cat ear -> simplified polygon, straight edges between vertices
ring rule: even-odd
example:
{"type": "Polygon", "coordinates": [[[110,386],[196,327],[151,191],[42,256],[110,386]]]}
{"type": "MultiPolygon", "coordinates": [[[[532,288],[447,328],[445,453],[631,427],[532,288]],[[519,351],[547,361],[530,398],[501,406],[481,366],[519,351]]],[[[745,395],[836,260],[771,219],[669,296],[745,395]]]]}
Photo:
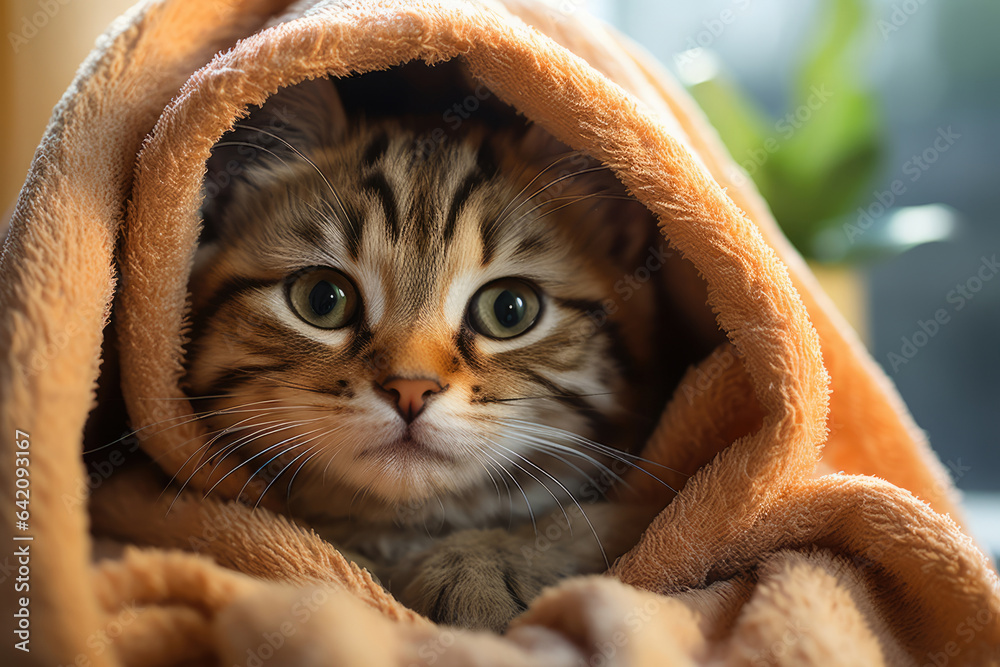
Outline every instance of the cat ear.
{"type": "Polygon", "coordinates": [[[600,190],[607,197],[585,203],[584,210],[576,220],[577,227],[594,253],[601,253],[614,265],[626,273],[630,272],[645,260],[647,254],[665,243],[658,230],[655,219],[649,210],[633,198],[627,196],[624,187],[616,182],[608,188],[607,181],[600,190]]]}
{"type": "Polygon", "coordinates": [[[658,234],[652,214],[633,197],[629,197],[623,185],[608,168],[601,169],[601,163],[581,152],[573,150],[536,124],[532,123],[526,128],[521,141],[522,150],[530,154],[531,161],[547,171],[539,181],[538,188],[552,182],[552,188],[544,190],[546,196],[568,203],[572,197],[581,197],[580,202],[567,208],[584,242],[590,245],[591,251],[603,254],[614,264],[628,270],[643,259],[651,244],[657,242],[658,234]]]}
{"type": "MultiPolygon", "coordinates": [[[[281,137],[299,149],[331,145],[341,138],[346,130],[347,119],[343,104],[332,81],[327,78],[319,78],[281,89],[273,95],[258,109],[252,111],[247,119],[237,125],[256,128],[281,137]]],[[[262,141],[265,135],[257,140],[262,141]]]]}
{"type": "Polygon", "coordinates": [[[243,188],[259,187],[273,177],[280,165],[301,161],[300,153],[307,156],[317,150],[337,143],[347,131],[347,117],[334,83],[329,78],[318,78],[279,90],[260,107],[251,109],[246,117],[237,121],[233,129],[221,138],[212,151],[204,181],[204,199],[201,211],[204,224],[203,243],[225,234],[228,226],[225,213],[243,188]]]}
{"type": "Polygon", "coordinates": [[[531,155],[533,161],[553,160],[572,151],[567,145],[559,141],[550,133],[533,121],[525,125],[520,141],[524,151],[531,155]]]}

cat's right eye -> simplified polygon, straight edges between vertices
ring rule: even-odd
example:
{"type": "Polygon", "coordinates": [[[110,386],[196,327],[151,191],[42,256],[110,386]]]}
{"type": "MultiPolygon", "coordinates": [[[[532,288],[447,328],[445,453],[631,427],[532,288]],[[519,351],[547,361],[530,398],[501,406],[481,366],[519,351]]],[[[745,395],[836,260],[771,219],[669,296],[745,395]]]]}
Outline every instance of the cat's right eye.
{"type": "Polygon", "coordinates": [[[342,273],[332,268],[315,268],[299,273],[289,287],[288,292],[289,303],[297,315],[306,322],[319,328],[328,329],[340,328],[351,323],[358,311],[359,297],[353,283],[342,273]]]}

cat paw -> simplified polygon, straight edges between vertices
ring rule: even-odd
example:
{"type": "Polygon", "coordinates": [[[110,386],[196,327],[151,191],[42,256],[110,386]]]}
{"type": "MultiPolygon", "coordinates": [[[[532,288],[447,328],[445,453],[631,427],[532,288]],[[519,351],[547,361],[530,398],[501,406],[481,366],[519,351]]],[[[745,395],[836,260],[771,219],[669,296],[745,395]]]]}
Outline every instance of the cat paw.
{"type": "Polygon", "coordinates": [[[555,563],[558,559],[527,559],[522,552],[524,541],[502,530],[485,531],[465,531],[454,534],[403,566],[409,570],[409,582],[399,595],[400,601],[438,623],[473,629],[483,629],[502,632],[513,618],[523,612],[544,587],[570,573],[555,563]]]}

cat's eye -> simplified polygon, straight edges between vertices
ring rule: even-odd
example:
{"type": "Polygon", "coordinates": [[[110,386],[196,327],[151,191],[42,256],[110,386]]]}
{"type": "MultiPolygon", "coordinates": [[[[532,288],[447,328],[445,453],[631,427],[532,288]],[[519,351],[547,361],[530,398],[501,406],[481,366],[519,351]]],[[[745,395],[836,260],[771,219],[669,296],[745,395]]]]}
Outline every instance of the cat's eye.
{"type": "Polygon", "coordinates": [[[352,282],[341,272],[328,268],[317,268],[305,271],[297,275],[289,287],[288,294],[289,302],[298,316],[311,325],[325,329],[335,329],[348,325],[353,321],[358,310],[359,300],[357,292],[352,282]]]}
{"type": "Polygon", "coordinates": [[[494,338],[502,339],[514,337],[524,333],[532,327],[538,318],[541,305],[538,293],[532,285],[524,280],[513,278],[505,278],[486,284],[476,293],[470,304],[469,317],[472,327],[481,334],[494,338]]]}

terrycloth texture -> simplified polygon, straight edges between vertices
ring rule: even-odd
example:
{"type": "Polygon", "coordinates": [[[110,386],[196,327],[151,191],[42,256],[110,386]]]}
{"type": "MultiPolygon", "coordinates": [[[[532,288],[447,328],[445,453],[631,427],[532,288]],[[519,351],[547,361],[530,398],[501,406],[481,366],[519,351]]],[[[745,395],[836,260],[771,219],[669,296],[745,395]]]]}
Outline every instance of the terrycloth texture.
{"type": "MultiPolygon", "coordinates": [[[[559,10],[509,0],[503,5],[436,1],[323,3],[289,10],[282,0],[168,0],[143,3],[111,26],[56,109],[14,212],[0,263],[2,444],[3,524],[9,535],[30,536],[30,653],[18,652],[6,631],[2,664],[204,665],[464,665],[693,664],[1000,665],[1000,594],[996,573],[960,527],[954,488],[888,381],[817,287],[753,190],[730,180],[732,162],[695,108],[666,72],[631,45],[562,2],[559,10]],[[191,409],[186,400],[143,401],[148,396],[180,398],[186,283],[198,231],[199,188],[209,150],[243,108],[306,78],[367,72],[418,59],[433,63],[458,57],[488,89],[562,140],[609,165],[629,190],[655,214],[667,239],[702,275],[710,303],[730,340],[684,378],[645,451],[647,457],[692,475],[646,533],[606,576],[569,580],[536,600],[503,637],[440,628],[402,607],[317,536],[270,512],[186,493],[166,517],[160,482],[135,472],[98,480],[90,508],[94,533],[143,546],[92,566],[80,441],[101,364],[102,332],[114,305],[124,396],[133,428],[185,417],[191,409]],[[29,435],[31,497],[27,532],[15,527],[15,428],[29,435]]],[[[142,446],[168,474],[186,478],[201,435],[195,423],[143,439],[142,446]]],[[[9,576],[4,585],[4,617],[10,626],[19,598],[9,576]]],[[[651,501],[661,490],[633,474],[633,492],[651,501]]],[[[217,491],[232,496],[248,481],[237,470],[217,491]]],[[[202,490],[205,476],[195,475],[189,486],[202,490]]]]}

